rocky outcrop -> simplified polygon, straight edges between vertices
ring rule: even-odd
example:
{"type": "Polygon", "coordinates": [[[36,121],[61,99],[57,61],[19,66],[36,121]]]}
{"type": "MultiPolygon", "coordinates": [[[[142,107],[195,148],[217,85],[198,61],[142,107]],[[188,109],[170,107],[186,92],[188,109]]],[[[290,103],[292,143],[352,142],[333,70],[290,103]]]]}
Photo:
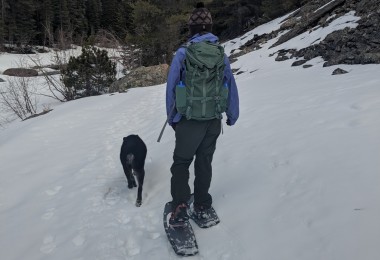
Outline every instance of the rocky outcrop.
{"type": "MultiPolygon", "coordinates": [[[[281,61],[293,58],[301,59],[306,61],[317,57],[322,57],[325,61],[324,66],[329,66],[339,64],[367,64],[371,63],[380,64],[380,5],[379,0],[312,0],[284,20],[280,28],[272,33],[256,36],[252,39],[253,43],[243,45],[239,54],[244,54],[250,51],[257,49],[261,43],[278,36],[279,32],[289,31],[281,36],[278,40],[272,47],[277,46],[305,32],[328,26],[334,20],[350,12],[354,11],[356,16],[361,18],[356,22],[359,25],[355,28],[347,28],[330,33],[327,37],[318,43],[303,49],[297,50],[289,50],[283,49],[277,52],[276,60],[281,61]],[[260,43],[256,40],[255,39],[260,39],[260,43]]],[[[300,65],[296,62],[293,66],[300,65]]]]}
{"type": "Polygon", "coordinates": [[[38,71],[33,69],[19,68],[10,68],[12,69],[8,69],[3,72],[4,75],[20,77],[33,77],[38,76],[38,71]]]}
{"type": "Polygon", "coordinates": [[[380,63],[380,8],[378,0],[363,0],[359,1],[351,0],[346,0],[342,5],[325,14],[325,16],[318,21],[321,26],[325,26],[328,24],[327,17],[334,15],[338,17],[351,11],[355,11],[355,15],[361,17],[356,28],[348,28],[330,33],[324,40],[319,43],[300,50],[294,53],[294,57],[302,57],[307,60],[320,56],[325,60],[324,66],[328,66],[340,64],[361,64],[380,63]]]}
{"type": "Polygon", "coordinates": [[[166,64],[159,65],[147,67],[139,67],[131,71],[124,77],[113,83],[110,88],[110,92],[121,92],[125,91],[130,88],[139,87],[143,87],[161,84],[165,83],[167,79],[167,75],[169,66],[166,64]]]}
{"type": "Polygon", "coordinates": [[[240,52],[235,53],[233,52],[229,57],[231,63],[237,60],[235,59],[247,53],[260,49],[262,44],[265,44],[267,41],[276,37],[278,33],[278,31],[274,31],[272,32],[266,35],[266,33],[261,35],[255,34],[252,39],[248,40],[245,44],[239,47],[240,52]]]}
{"type": "MultiPolygon", "coordinates": [[[[300,13],[296,13],[289,17],[291,24],[294,24],[294,27],[288,32],[279,38],[279,39],[272,47],[277,46],[291,39],[313,27],[318,24],[321,18],[328,14],[337,7],[345,3],[346,0],[336,0],[330,2],[324,6],[314,11],[306,12],[306,14],[299,19],[299,22],[295,23],[295,16],[300,13]]],[[[323,1],[318,1],[321,2],[323,1]]]]}

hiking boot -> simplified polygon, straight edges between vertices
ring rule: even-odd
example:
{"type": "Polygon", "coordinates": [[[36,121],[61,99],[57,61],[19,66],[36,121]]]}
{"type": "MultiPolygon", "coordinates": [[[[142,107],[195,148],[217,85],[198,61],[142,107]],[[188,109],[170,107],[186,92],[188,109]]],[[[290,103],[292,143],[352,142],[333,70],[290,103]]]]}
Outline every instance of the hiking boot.
{"type": "Polygon", "coordinates": [[[187,208],[189,207],[184,203],[180,203],[176,208],[171,214],[171,216],[169,220],[169,225],[172,227],[183,227],[186,223],[188,221],[189,217],[187,213],[187,208]]]}
{"type": "Polygon", "coordinates": [[[210,217],[209,212],[209,210],[212,208],[207,208],[203,206],[198,206],[193,204],[193,206],[189,211],[190,216],[191,214],[191,218],[200,219],[208,219],[210,217]]]}

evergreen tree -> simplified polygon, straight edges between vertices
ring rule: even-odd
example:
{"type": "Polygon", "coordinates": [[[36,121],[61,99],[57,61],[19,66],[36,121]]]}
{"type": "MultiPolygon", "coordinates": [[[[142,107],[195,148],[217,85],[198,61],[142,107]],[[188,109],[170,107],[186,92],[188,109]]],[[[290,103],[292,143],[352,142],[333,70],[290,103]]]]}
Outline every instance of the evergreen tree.
{"type": "Polygon", "coordinates": [[[70,99],[96,95],[107,93],[109,88],[110,84],[116,80],[116,64],[109,59],[107,51],[98,49],[92,46],[84,46],[81,55],[77,57],[71,56],[66,68],[65,68],[62,73],[61,79],[67,89],[74,89],[73,93],[70,99]]]}
{"type": "MultiPolygon", "coordinates": [[[[4,43],[5,33],[5,7],[6,1],[4,0],[0,0],[0,45],[2,45],[4,43]]],[[[1,50],[1,46],[0,47],[1,50]]]]}
{"type": "Polygon", "coordinates": [[[73,35],[73,37],[77,43],[82,43],[83,37],[84,39],[87,35],[87,22],[86,13],[85,6],[86,8],[85,1],[86,0],[68,0],[68,7],[70,22],[70,31],[73,35]]]}
{"type": "Polygon", "coordinates": [[[264,14],[264,16],[269,19],[267,20],[273,19],[285,14],[290,11],[295,9],[301,6],[302,2],[308,2],[304,0],[263,0],[262,3],[262,10],[264,14]]]}
{"type": "Polygon", "coordinates": [[[111,32],[121,38],[125,37],[127,31],[128,21],[128,12],[130,12],[130,8],[128,2],[129,1],[111,0],[102,0],[102,18],[101,22],[102,28],[107,30],[111,32]]]}
{"type": "Polygon", "coordinates": [[[130,40],[138,46],[139,46],[142,55],[141,62],[144,66],[162,63],[162,59],[161,58],[163,54],[161,50],[162,48],[161,43],[159,39],[166,35],[162,33],[162,29],[165,24],[164,16],[162,10],[147,1],[142,0],[138,0],[134,6],[133,13],[133,17],[134,35],[130,40]]]}
{"type": "Polygon", "coordinates": [[[53,4],[52,0],[43,0],[37,5],[35,17],[36,23],[37,32],[38,32],[37,36],[36,41],[38,44],[42,44],[44,46],[50,46],[54,43],[53,24],[54,13],[53,8],[53,4]]]}
{"type": "Polygon", "coordinates": [[[33,16],[35,7],[33,0],[19,0],[17,1],[3,1],[4,7],[3,11],[4,13],[4,21],[7,31],[6,31],[8,39],[11,43],[26,44],[30,42],[33,39],[37,32],[36,31],[35,21],[33,16]]]}
{"type": "Polygon", "coordinates": [[[207,6],[210,10],[213,15],[213,32],[220,37],[221,40],[224,40],[236,37],[244,32],[248,27],[252,20],[257,19],[261,14],[260,8],[261,0],[250,0],[252,1],[244,0],[214,0],[207,6]]]}
{"type": "Polygon", "coordinates": [[[277,17],[284,13],[284,9],[283,11],[281,0],[263,0],[262,3],[261,7],[264,15],[266,18],[271,19],[275,17],[277,17]]]}
{"type": "Polygon", "coordinates": [[[70,20],[67,0],[53,0],[54,16],[54,32],[57,33],[57,31],[64,32],[68,32],[70,28],[70,20]]]}
{"type": "Polygon", "coordinates": [[[86,15],[88,22],[88,34],[91,35],[95,35],[95,34],[101,27],[101,23],[102,7],[101,0],[88,0],[86,3],[86,15]]]}
{"type": "MultiPolygon", "coordinates": [[[[0,0],[0,44],[5,42],[21,44],[41,44],[50,46],[57,43],[64,48],[73,42],[81,44],[87,36],[95,35],[101,30],[106,30],[121,39],[125,39],[132,43],[138,44],[142,53],[142,64],[151,65],[170,61],[172,54],[179,45],[185,41],[188,34],[187,20],[197,1],[193,0],[62,0],[0,0]]],[[[241,34],[256,22],[264,13],[268,20],[275,18],[299,7],[311,0],[205,0],[206,7],[211,11],[213,18],[213,32],[219,37],[221,41],[235,37],[241,34]]]]}

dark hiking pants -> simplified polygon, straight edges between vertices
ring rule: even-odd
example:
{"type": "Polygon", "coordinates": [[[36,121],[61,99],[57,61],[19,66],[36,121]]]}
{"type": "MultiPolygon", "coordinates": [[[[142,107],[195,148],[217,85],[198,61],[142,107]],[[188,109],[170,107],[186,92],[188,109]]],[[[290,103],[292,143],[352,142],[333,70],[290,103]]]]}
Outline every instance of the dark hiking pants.
{"type": "Polygon", "coordinates": [[[194,204],[198,206],[210,207],[212,203],[212,198],[209,191],[212,175],[212,161],[217,139],[221,131],[221,119],[216,119],[205,121],[187,120],[183,118],[177,125],[175,131],[176,141],[173,159],[174,161],[171,167],[172,178],[171,179],[171,194],[173,199],[172,203],[173,209],[180,203],[189,201],[190,196],[189,175],[189,169],[195,154],[194,169],[195,176],[194,183],[194,204]]]}

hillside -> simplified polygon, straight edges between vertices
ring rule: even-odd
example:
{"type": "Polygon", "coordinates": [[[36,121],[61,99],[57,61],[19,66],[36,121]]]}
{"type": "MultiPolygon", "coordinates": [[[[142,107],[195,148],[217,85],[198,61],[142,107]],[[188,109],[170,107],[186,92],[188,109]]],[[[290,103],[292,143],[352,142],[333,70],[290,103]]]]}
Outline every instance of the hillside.
{"type": "MultiPolygon", "coordinates": [[[[225,43],[226,54],[241,52],[233,64],[239,91],[241,115],[236,125],[232,127],[224,125],[223,134],[219,138],[213,164],[214,175],[211,191],[221,224],[207,230],[194,227],[199,245],[200,254],[188,259],[218,259],[347,260],[377,260],[379,255],[380,229],[378,222],[380,215],[380,162],[380,113],[379,64],[353,65],[343,64],[324,67],[325,60],[320,57],[310,59],[305,63],[308,67],[291,66],[298,58],[289,56],[279,63],[274,55],[284,49],[302,49],[344,27],[356,28],[362,19],[355,13],[347,13],[330,21],[328,26],[303,34],[272,48],[284,33],[259,43],[255,51],[245,52],[243,46],[252,38],[279,30],[288,16],[280,18],[259,27],[238,38],[225,43]],[[349,72],[342,75],[331,75],[338,67],[349,72]]],[[[28,259],[32,260],[101,259],[161,260],[177,259],[166,238],[162,224],[163,205],[170,200],[170,169],[174,144],[174,132],[168,127],[160,143],[155,142],[165,119],[165,84],[151,87],[131,89],[127,92],[98,96],[59,104],[46,100],[55,109],[46,115],[21,122],[13,122],[0,131],[0,247],[2,258],[9,260],[28,259]],[[148,151],[142,207],[135,208],[136,190],[129,190],[118,157],[123,136],[136,133],[147,143],[148,151]]],[[[9,56],[0,55],[0,61],[9,60],[9,56]]]]}
{"type": "Polygon", "coordinates": [[[361,1],[351,0],[326,0],[320,1],[312,0],[282,20],[282,26],[268,33],[258,34],[251,38],[238,48],[246,52],[260,48],[260,44],[268,41],[276,37],[276,41],[273,42],[272,47],[281,46],[277,53],[277,60],[281,61],[291,58],[302,59],[303,62],[299,62],[293,65],[299,66],[311,59],[318,57],[322,57],[325,61],[324,66],[328,66],[340,64],[380,64],[380,12],[379,7],[380,1],[376,0],[365,0],[361,1]],[[288,43],[295,39],[303,41],[304,45],[296,46],[288,43]]]}

